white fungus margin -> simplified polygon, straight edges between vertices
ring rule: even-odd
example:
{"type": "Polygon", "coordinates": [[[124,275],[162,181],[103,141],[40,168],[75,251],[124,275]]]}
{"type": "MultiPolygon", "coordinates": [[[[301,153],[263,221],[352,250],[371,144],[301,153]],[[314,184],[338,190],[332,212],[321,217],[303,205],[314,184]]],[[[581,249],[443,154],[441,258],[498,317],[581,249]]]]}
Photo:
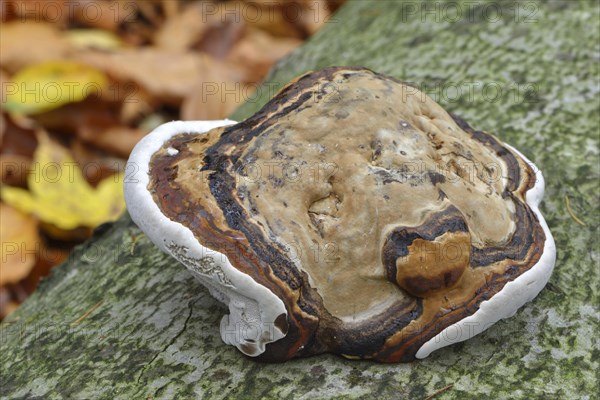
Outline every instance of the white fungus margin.
{"type": "MultiPolygon", "coordinates": [[[[257,356],[265,352],[265,344],[282,339],[285,335],[274,323],[277,317],[287,313],[284,303],[267,288],[257,283],[253,278],[233,267],[225,255],[202,246],[189,228],[166,217],[161,211],[148,190],[149,176],[149,165],[152,155],[162,147],[163,143],[175,135],[185,133],[204,133],[214,128],[235,124],[233,120],[218,120],[214,121],[175,121],[161,125],[142,139],[134,148],[127,163],[124,191],[127,208],[132,219],[161,250],[177,259],[191,271],[193,275],[205,285],[216,299],[228,305],[230,313],[222,318],[220,326],[221,337],[224,342],[235,346],[244,353],[250,356],[257,356]],[[217,269],[217,273],[209,274],[198,268],[193,268],[199,264],[210,264],[212,270],[217,269]]],[[[174,149],[168,149],[168,155],[174,155],[178,152],[174,149]]]]}

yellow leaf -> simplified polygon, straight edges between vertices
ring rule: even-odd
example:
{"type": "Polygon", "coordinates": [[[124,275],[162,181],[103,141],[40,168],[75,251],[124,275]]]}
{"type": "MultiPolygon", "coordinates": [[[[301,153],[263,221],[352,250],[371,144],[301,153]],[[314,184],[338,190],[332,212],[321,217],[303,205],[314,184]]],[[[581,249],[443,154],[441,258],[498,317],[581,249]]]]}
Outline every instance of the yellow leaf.
{"type": "Polygon", "coordinates": [[[3,106],[8,112],[24,114],[34,114],[57,108],[65,104],[80,101],[91,95],[99,96],[108,84],[108,79],[104,73],[94,68],[71,61],[50,61],[26,67],[13,76],[11,80],[6,83],[5,93],[3,106]]]}
{"type": "Polygon", "coordinates": [[[1,196],[4,201],[23,212],[33,214],[45,222],[50,223],[64,230],[74,229],[81,226],[94,227],[105,221],[115,219],[124,210],[123,187],[123,174],[119,173],[105,179],[95,188],[91,187],[85,180],[81,171],[66,149],[51,141],[46,134],[38,134],[38,146],[34,154],[34,171],[28,175],[29,191],[17,188],[3,186],[1,196]]]}
{"type": "Polygon", "coordinates": [[[123,43],[119,37],[113,33],[105,30],[95,29],[71,29],[66,32],[66,37],[68,41],[78,47],[87,48],[92,48],[106,50],[113,50],[122,47],[123,43]]]}

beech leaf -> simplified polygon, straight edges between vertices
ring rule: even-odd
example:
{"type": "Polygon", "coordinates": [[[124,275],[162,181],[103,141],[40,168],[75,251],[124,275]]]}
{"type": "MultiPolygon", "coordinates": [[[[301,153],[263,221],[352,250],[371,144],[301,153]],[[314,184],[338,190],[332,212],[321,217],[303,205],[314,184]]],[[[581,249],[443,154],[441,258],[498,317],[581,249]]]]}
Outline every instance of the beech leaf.
{"type": "Polygon", "coordinates": [[[54,142],[44,133],[38,135],[39,144],[34,154],[34,169],[28,176],[28,190],[13,187],[3,186],[1,196],[3,201],[25,213],[33,214],[43,221],[54,225],[65,230],[74,229],[81,226],[88,227],[94,227],[106,221],[116,219],[124,209],[123,188],[123,173],[118,173],[103,180],[94,188],[84,179],[81,169],[74,161],[67,150],[54,142]]]}
{"type": "Polygon", "coordinates": [[[27,67],[16,73],[6,85],[3,107],[9,112],[29,115],[51,110],[72,102],[78,102],[91,95],[100,96],[102,92],[108,85],[108,79],[104,73],[92,67],[71,61],[50,61],[27,67]]]}

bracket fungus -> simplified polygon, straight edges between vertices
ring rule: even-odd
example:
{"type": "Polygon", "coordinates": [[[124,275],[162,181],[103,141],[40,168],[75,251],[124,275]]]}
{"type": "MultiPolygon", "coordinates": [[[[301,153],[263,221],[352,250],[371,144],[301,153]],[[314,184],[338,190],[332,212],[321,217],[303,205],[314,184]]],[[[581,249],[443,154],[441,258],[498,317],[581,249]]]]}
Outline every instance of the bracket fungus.
{"type": "Polygon", "coordinates": [[[220,326],[223,341],[262,361],[280,361],[327,352],[350,357],[385,362],[404,362],[426,357],[435,349],[473,337],[535,297],[548,281],[555,262],[555,243],[538,208],[544,189],[543,175],[521,153],[488,133],[474,130],[462,119],[445,111],[428,96],[401,81],[361,68],[333,67],[306,74],[285,85],[259,112],[242,122],[224,121],[171,122],[158,127],[136,146],[129,159],[125,193],[129,212],[136,223],[156,245],[190,269],[212,295],[230,307],[220,326]]]}

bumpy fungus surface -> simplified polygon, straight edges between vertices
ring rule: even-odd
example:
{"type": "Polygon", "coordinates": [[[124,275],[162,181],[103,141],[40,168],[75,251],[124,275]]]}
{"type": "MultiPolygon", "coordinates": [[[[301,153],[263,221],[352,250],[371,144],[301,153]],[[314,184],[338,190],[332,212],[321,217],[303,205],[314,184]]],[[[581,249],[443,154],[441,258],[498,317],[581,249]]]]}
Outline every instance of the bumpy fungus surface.
{"type": "MultiPolygon", "coordinates": [[[[448,113],[423,93],[394,79],[359,68],[330,68],[304,75],[288,84],[258,113],[243,122],[202,133],[182,131],[170,136],[150,158],[148,189],[163,216],[187,228],[201,246],[227,258],[235,270],[264,287],[286,307],[272,322],[279,338],[264,336],[235,343],[243,352],[267,361],[278,361],[326,352],[387,362],[414,360],[420,348],[450,326],[478,312],[480,306],[539,262],[550,236],[525,197],[541,178],[520,154],[489,134],[472,129],[466,122],[448,113]],[[256,339],[265,345],[255,347],[256,339]]],[[[217,268],[198,270],[213,282],[212,293],[229,304],[233,299],[218,288],[219,284],[235,291],[235,283],[227,280],[231,273],[217,268]]],[[[266,318],[259,305],[271,300],[265,298],[257,303],[236,305],[245,324],[252,323],[244,314],[249,306],[257,319],[266,318]]],[[[526,298],[509,313],[537,294],[549,276],[554,257],[526,298]]],[[[161,236],[164,246],[186,265],[185,248],[161,236]]]]}

